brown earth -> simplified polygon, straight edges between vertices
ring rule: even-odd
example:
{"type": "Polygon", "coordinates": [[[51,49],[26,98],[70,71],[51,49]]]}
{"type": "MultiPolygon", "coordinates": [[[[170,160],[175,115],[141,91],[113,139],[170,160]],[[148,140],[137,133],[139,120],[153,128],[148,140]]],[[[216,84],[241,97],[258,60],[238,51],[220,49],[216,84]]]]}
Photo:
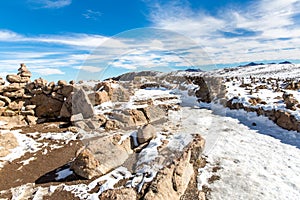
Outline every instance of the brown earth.
{"type": "MultiPolygon", "coordinates": [[[[45,140],[37,141],[42,144],[48,143],[48,145],[44,147],[40,150],[34,153],[30,153],[28,152],[22,157],[4,165],[4,167],[0,169],[0,191],[8,190],[11,188],[20,186],[29,183],[34,183],[38,186],[44,186],[57,185],[62,182],[55,181],[55,170],[64,167],[75,157],[75,152],[83,146],[82,142],[79,140],[71,141],[67,144],[62,140],[45,140]],[[22,161],[26,160],[33,157],[36,159],[31,161],[27,165],[23,165],[22,161]],[[63,147],[51,150],[50,145],[58,145],[63,147]],[[46,154],[42,153],[47,150],[46,154]]],[[[23,134],[38,132],[42,133],[49,132],[62,132],[67,128],[59,128],[59,123],[49,123],[47,124],[40,124],[33,126],[27,126],[21,128],[23,134]]],[[[55,191],[51,196],[47,196],[46,199],[76,199],[72,194],[64,191],[55,191]]],[[[72,175],[65,180],[60,180],[65,182],[65,184],[87,182],[83,178],[75,175],[72,175]]],[[[0,194],[0,198],[11,198],[10,192],[4,192],[0,194]]]]}

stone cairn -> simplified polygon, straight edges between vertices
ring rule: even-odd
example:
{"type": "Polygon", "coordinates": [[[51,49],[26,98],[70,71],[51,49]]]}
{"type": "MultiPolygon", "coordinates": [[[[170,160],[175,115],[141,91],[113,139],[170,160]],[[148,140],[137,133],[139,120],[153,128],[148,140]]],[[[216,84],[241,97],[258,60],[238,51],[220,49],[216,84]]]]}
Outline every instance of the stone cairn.
{"type": "Polygon", "coordinates": [[[19,120],[24,121],[29,125],[31,125],[51,119],[56,119],[60,118],[61,111],[62,107],[66,100],[71,94],[73,90],[73,82],[68,83],[65,81],[61,80],[56,84],[53,82],[48,83],[47,81],[41,78],[34,80],[32,83],[30,79],[32,74],[27,68],[25,64],[21,64],[17,74],[10,74],[6,76],[6,79],[9,84],[5,84],[5,81],[0,77],[0,117],[8,117],[19,116],[19,120]]]}
{"type": "Polygon", "coordinates": [[[34,110],[35,106],[30,104],[27,100],[31,98],[31,96],[25,93],[25,88],[27,84],[31,81],[30,79],[32,75],[25,65],[26,64],[21,64],[21,66],[18,70],[18,74],[13,74],[7,75],[6,79],[9,84],[5,86],[5,81],[0,77],[0,116],[10,117],[18,115],[22,115],[27,122],[33,123],[35,120],[34,114],[34,110]]]}

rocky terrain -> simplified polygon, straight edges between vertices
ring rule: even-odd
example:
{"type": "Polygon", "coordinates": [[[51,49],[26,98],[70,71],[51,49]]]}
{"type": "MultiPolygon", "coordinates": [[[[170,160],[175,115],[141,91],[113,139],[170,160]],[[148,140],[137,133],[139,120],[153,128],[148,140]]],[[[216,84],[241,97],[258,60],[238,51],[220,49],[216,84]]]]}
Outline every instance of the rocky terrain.
{"type": "Polygon", "coordinates": [[[298,199],[300,193],[299,182],[296,178],[300,175],[300,156],[299,94],[300,84],[297,75],[287,74],[287,68],[292,67],[296,72],[300,67],[292,64],[258,65],[219,70],[210,72],[196,71],[182,71],[166,73],[147,71],[129,73],[103,81],[69,81],[48,82],[41,78],[31,81],[31,72],[22,63],[17,74],[7,75],[6,80],[1,79],[0,94],[0,121],[1,125],[0,142],[0,198],[5,199],[199,199],[286,199],[298,199]]]}

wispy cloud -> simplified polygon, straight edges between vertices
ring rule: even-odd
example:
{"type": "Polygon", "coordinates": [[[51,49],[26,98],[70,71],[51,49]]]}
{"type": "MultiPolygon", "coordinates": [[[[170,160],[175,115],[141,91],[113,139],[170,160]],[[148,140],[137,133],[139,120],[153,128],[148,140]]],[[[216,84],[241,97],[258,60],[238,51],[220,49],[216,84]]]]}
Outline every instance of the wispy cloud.
{"type": "Polygon", "coordinates": [[[246,61],[274,59],[295,59],[299,55],[300,37],[300,23],[298,18],[300,14],[300,0],[275,0],[271,2],[267,0],[257,0],[250,3],[244,7],[237,9],[233,7],[226,7],[219,11],[218,15],[212,15],[207,12],[192,8],[186,3],[179,3],[179,0],[169,4],[151,4],[152,11],[150,19],[155,27],[166,29],[184,34],[203,46],[205,51],[218,63],[246,62],[246,61]]]}
{"type": "Polygon", "coordinates": [[[7,30],[1,30],[0,28],[0,41],[9,41],[18,40],[22,39],[22,36],[14,32],[7,30]]]}
{"type": "Polygon", "coordinates": [[[94,20],[98,20],[100,16],[101,18],[102,14],[102,13],[98,11],[94,11],[90,9],[87,9],[89,10],[85,10],[87,11],[83,14],[82,15],[84,18],[94,20]]]}
{"type": "Polygon", "coordinates": [[[103,70],[104,69],[100,67],[90,66],[77,66],[73,68],[77,69],[93,73],[99,72],[103,70]]]}
{"type": "Polygon", "coordinates": [[[65,74],[64,72],[59,69],[57,69],[42,67],[44,68],[33,69],[30,71],[35,72],[42,76],[55,75],[60,75],[65,74]]]}
{"type": "Polygon", "coordinates": [[[62,8],[68,6],[72,3],[72,0],[31,0],[27,1],[32,5],[35,7],[33,8],[44,8],[55,9],[62,8]]]}

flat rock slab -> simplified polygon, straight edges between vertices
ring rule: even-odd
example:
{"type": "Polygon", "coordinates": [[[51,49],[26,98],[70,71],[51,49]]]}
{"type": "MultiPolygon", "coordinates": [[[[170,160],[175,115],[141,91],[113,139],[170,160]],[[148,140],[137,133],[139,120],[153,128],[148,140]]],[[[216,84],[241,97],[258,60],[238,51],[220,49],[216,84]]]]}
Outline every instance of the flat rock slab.
{"type": "Polygon", "coordinates": [[[113,137],[102,137],[104,138],[99,138],[89,141],[85,148],[79,151],[76,158],[70,167],[75,171],[75,173],[85,178],[91,179],[95,176],[99,176],[105,174],[114,169],[122,165],[128,158],[130,153],[132,153],[130,149],[130,142],[125,143],[128,147],[123,143],[123,145],[119,145],[116,141],[114,141],[113,137]]]}

